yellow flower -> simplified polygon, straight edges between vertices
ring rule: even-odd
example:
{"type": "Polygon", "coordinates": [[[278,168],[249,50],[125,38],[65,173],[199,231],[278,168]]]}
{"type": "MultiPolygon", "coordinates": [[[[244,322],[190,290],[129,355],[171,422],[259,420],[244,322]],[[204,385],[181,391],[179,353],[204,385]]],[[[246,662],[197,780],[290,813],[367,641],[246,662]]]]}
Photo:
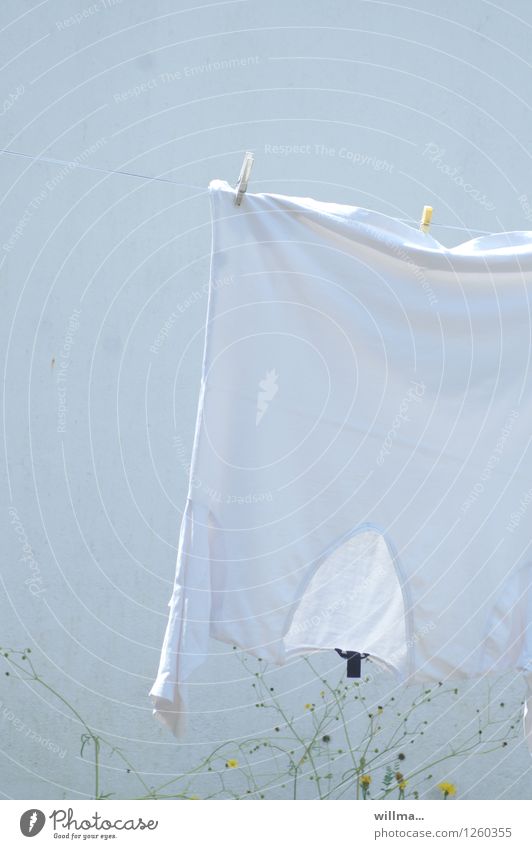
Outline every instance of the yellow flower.
{"type": "Polygon", "coordinates": [[[407,785],[408,781],[404,779],[399,782],[398,786],[400,790],[404,791],[407,785]]]}
{"type": "Polygon", "coordinates": [[[314,706],[313,704],[309,703],[308,703],[304,706],[306,710],[313,710],[314,706]]]}
{"type": "Polygon", "coordinates": [[[369,787],[371,783],[372,779],[370,775],[369,774],[365,774],[360,777],[360,784],[365,788],[369,787]]]}
{"type": "Polygon", "coordinates": [[[237,759],[229,759],[226,763],[226,767],[229,768],[237,768],[239,764],[237,759]]]}
{"type": "Polygon", "coordinates": [[[444,794],[444,798],[447,798],[447,796],[452,796],[456,794],[456,787],[452,783],[444,781],[437,785],[439,790],[444,794]]]}

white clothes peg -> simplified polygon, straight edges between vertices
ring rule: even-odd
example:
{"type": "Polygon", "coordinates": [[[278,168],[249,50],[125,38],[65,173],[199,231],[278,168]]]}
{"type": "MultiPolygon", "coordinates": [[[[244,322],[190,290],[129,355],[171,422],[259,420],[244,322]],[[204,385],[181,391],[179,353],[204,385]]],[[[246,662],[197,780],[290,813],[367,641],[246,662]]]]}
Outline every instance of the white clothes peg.
{"type": "Polygon", "coordinates": [[[239,177],[236,185],[235,205],[240,206],[243,196],[247,189],[249,179],[254,160],[253,154],[248,151],[245,154],[239,177]]]}

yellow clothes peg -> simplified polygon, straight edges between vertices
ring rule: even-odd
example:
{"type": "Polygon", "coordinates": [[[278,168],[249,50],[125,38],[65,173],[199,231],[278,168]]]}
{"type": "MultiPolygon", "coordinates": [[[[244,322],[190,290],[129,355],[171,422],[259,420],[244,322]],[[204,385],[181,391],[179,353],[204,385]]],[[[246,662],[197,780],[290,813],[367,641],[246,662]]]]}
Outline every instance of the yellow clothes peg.
{"type": "Polygon", "coordinates": [[[420,223],[420,228],[423,233],[428,233],[431,221],[432,220],[433,208],[430,206],[424,205],[422,215],[420,223]]]}

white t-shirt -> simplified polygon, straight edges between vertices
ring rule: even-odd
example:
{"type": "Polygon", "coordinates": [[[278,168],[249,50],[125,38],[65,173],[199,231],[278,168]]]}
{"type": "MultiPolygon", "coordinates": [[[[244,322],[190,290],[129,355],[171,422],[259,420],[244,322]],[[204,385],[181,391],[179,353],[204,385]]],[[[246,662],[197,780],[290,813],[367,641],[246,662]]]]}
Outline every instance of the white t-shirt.
{"type": "Polygon", "coordinates": [[[532,232],[493,234],[447,249],[431,236],[378,212],[310,199],[247,192],[240,207],[234,205],[234,190],[224,181],[209,184],[214,228],[204,360],[189,490],[181,529],[175,585],[158,676],[151,692],[157,716],[178,734],[186,711],[186,682],[206,654],[209,635],[277,664],[301,653],[339,649],[364,652],[401,682],[444,681],[511,669],[532,673],[531,592],[532,448],[532,385],[531,372],[532,232]]]}

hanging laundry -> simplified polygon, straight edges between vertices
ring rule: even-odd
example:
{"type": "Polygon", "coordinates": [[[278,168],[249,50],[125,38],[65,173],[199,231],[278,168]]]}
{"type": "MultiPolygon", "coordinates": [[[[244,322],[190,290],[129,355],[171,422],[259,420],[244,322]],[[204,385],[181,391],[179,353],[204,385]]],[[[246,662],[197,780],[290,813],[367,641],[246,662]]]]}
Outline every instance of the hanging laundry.
{"type": "Polygon", "coordinates": [[[213,241],[204,359],[189,489],[180,532],[175,583],[158,675],[151,691],[155,714],[177,734],[183,730],[187,709],[187,681],[207,655],[210,636],[279,665],[302,653],[339,651],[358,666],[365,655],[402,683],[458,680],[513,669],[532,677],[532,544],[530,528],[532,516],[532,232],[486,235],[449,249],[424,232],[379,213],[347,205],[269,194],[246,194],[236,207],[235,190],[222,180],[210,183],[213,241]]]}

